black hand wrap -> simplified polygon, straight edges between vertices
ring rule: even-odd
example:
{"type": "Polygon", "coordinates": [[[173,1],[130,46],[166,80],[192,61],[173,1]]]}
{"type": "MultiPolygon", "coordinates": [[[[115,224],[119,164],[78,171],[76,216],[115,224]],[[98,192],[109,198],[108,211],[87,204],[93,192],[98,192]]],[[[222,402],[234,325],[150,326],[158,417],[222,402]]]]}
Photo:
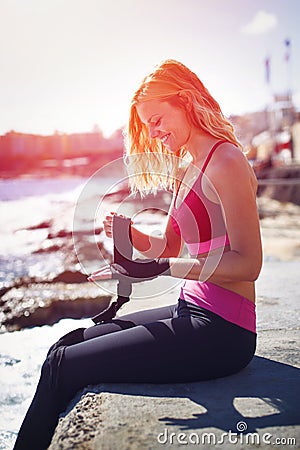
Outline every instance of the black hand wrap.
{"type": "MultiPolygon", "coordinates": [[[[115,215],[113,218],[113,230],[114,252],[114,263],[123,265],[124,261],[132,259],[133,250],[130,235],[130,231],[131,219],[115,215]]],[[[131,295],[132,289],[131,281],[128,279],[119,280],[117,288],[117,299],[104,311],[92,318],[95,324],[102,322],[110,322],[122,305],[130,300],[129,296],[131,295]]]]}
{"type": "Polygon", "coordinates": [[[115,263],[111,265],[112,277],[113,279],[124,280],[124,281],[128,280],[132,283],[144,281],[151,280],[155,278],[160,275],[170,275],[170,271],[169,260],[165,258],[151,260],[143,259],[130,260],[124,261],[122,265],[117,264],[115,263]]]}
{"type": "Polygon", "coordinates": [[[160,275],[170,275],[170,271],[169,260],[165,258],[151,260],[147,259],[140,259],[132,260],[133,251],[130,226],[131,226],[131,219],[115,215],[113,219],[114,261],[110,266],[112,273],[112,278],[119,280],[117,291],[118,296],[116,301],[111,304],[109,308],[92,319],[96,323],[109,321],[115,316],[117,312],[123,304],[129,301],[129,297],[132,291],[132,283],[150,280],[160,275]]]}

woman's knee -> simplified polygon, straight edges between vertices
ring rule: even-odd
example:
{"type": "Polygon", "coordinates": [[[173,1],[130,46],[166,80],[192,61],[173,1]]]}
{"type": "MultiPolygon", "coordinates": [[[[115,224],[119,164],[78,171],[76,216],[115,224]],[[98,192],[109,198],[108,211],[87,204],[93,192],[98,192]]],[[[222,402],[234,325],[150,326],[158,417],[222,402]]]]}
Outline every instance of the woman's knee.
{"type": "Polygon", "coordinates": [[[47,356],[48,356],[55,350],[60,347],[68,346],[76,344],[81,342],[84,341],[84,334],[85,328],[80,328],[73,330],[60,338],[56,343],[51,346],[48,352],[47,356]]]}

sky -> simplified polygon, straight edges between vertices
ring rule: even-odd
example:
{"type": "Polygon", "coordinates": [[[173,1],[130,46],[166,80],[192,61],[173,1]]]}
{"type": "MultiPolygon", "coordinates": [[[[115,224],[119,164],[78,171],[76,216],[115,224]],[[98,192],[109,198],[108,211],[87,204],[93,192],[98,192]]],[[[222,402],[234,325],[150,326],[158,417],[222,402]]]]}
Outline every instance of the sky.
{"type": "Polygon", "coordinates": [[[97,124],[107,137],[126,123],[131,98],[143,78],[161,61],[170,58],[179,60],[195,72],[220,104],[226,116],[261,110],[270,104],[273,93],[286,93],[289,88],[292,92],[295,104],[300,110],[300,0],[0,0],[0,135],[12,130],[25,133],[52,134],[55,130],[64,133],[91,131],[97,124]],[[270,59],[270,82],[266,83],[265,59],[270,59]],[[285,60],[289,49],[289,61],[285,60]],[[284,44],[288,38],[290,45],[284,44]]]}

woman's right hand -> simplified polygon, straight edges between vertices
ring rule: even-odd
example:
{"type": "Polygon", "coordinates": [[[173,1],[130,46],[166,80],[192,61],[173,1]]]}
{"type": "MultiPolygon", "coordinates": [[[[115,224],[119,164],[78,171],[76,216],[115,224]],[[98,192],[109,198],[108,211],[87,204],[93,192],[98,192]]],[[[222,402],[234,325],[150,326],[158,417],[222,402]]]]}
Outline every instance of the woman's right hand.
{"type": "MultiPolygon", "coordinates": [[[[113,233],[112,229],[113,225],[113,217],[118,213],[114,212],[107,213],[104,220],[103,219],[104,231],[107,237],[111,238],[113,237],[113,233]]],[[[118,216],[123,217],[125,217],[121,214],[118,216]]],[[[131,223],[132,224],[133,224],[132,220],[131,223]]]]}
{"type": "Polygon", "coordinates": [[[109,214],[108,212],[103,221],[104,231],[107,237],[112,238],[112,226],[113,216],[117,213],[113,212],[110,212],[109,214]]]}

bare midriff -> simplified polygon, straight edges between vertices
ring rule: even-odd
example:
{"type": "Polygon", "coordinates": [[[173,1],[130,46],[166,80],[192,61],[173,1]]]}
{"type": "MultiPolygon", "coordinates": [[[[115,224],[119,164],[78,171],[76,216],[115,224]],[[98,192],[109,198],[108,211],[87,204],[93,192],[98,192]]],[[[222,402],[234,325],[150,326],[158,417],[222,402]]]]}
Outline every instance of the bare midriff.
{"type": "MultiPolygon", "coordinates": [[[[255,290],[255,283],[250,281],[229,282],[219,283],[214,281],[214,285],[215,284],[228,290],[230,290],[246,298],[255,304],[256,295],[255,290]]],[[[191,255],[192,258],[202,259],[208,256],[212,256],[218,253],[220,249],[217,249],[197,255],[191,255]]],[[[223,253],[230,251],[230,245],[226,245],[223,250],[222,248],[223,253]]]]}

